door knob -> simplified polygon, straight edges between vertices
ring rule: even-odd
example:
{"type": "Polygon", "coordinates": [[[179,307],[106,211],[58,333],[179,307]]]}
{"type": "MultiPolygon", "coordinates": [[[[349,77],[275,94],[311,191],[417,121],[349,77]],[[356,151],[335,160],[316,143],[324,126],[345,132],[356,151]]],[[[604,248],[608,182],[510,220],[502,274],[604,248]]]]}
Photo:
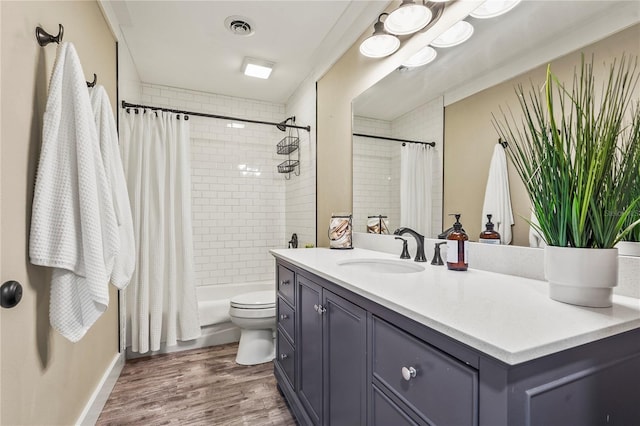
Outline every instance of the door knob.
{"type": "Polygon", "coordinates": [[[5,308],[11,308],[17,305],[20,301],[22,297],[23,290],[21,284],[16,281],[6,281],[0,288],[0,305],[5,308]]]}

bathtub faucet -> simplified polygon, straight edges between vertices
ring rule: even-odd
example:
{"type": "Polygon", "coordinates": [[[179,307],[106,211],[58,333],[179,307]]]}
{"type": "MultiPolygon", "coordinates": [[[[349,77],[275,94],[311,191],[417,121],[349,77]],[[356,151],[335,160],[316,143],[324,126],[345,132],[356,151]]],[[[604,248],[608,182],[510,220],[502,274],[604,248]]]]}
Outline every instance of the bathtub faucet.
{"type": "Polygon", "coordinates": [[[402,227],[395,230],[393,234],[401,236],[406,233],[408,233],[414,237],[416,241],[417,245],[417,249],[416,256],[414,260],[417,262],[425,262],[427,261],[424,250],[424,236],[409,228],[405,227],[402,227]]]}

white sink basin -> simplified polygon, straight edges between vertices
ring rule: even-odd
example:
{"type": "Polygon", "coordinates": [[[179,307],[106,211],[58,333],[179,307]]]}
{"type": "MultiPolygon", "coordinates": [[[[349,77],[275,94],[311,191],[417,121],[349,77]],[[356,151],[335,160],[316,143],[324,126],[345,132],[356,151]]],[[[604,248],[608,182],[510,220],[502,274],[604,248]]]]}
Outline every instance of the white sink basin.
{"type": "Polygon", "coordinates": [[[348,268],[356,271],[375,273],[414,273],[424,271],[424,267],[412,261],[387,259],[364,258],[362,259],[350,259],[338,261],[337,264],[342,268],[348,268]]]}

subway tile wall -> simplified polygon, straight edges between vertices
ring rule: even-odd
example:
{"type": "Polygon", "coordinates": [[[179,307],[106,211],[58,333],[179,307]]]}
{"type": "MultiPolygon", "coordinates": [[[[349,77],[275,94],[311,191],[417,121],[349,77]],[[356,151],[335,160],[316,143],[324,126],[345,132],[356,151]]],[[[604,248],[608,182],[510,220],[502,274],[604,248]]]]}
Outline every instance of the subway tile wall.
{"type": "MultiPolygon", "coordinates": [[[[232,121],[191,116],[192,212],[193,216],[194,258],[197,286],[274,280],[274,261],[268,249],[286,246],[285,233],[285,181],[282,175],[277,173],[277,165],[286,158],[276,154],[276,144],[284,134],[273,126],[236,122],[241,128],[231,127],[232,121]]],[[[142,83],[142,102],[147,104],[250,119],[278,122],[285,118],[285,105],[142,83]]]]}
{"type": "Polygon", "coordinates": [[[300,170],[299,176],[291,175],[290,179],[285,181],[286,191],[286,216],[285,233],[288,242],[292,234],[296,232],[299,243],[299,247],[303,247],[307,244],[316,244],[316,143],[315,137],[316,133],[316,113],[315,109],[316,101],[315,81],[304,81],[286,104],[286,117],[295,116],[297,125],[305,126],[311,125],[311,133],[304,130],[299,130],[300,170]]]}
{"type": "MultiPolygon", "coordinates": [[[[394,142],[363,137],[355,136],[353,140],[353,228],[355,232],[366,232],[367,217],[380,214],[387,216],[389,227],[393,229],[398,228],[400,221],[399,176],[399,164],[395,167],[394,157],[399,163],[399,145],[394,142]]],[[[392,137],[391,122],[363,117],[355,116],[353,121],[354,133],[392,137]]]]}

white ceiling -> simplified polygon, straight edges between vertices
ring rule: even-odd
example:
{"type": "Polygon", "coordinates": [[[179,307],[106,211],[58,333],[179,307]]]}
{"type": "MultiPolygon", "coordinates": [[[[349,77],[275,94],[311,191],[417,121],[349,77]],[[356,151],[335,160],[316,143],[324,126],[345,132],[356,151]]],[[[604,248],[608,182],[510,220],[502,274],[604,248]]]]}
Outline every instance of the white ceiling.
{"type": "MultiPolygon", "coordinates": [[[[601,1],[569,0],[552,1],[534,0],[525,0],[510,12],[498,18],[484,20],[471,18],[466,19],[476,27],[473,37],[462,45],[446,49],[437,49],[439,55],[434,62],[423,67],[402,71],[395,71],[354,100],[353,109],[355,115],[390,121],[439,96],[444,96],[445,106],[465,97],[606,37],[640,21],[640,0],[624,1],[605,0],[601,1]]],[[[640,55],[640,39],[637,52],[628,52],[640,55]]]]}
{"type": "Polygon", "coordinates": [[[388,4],[389,0],[357,1],[311,1],[307,0],[281,1],[114,1],[103,1],[113,10],[122,34],[130,50],[141,80],[146,82],[238,97],[284,103],[307,76],[317,78],[349,48],[367,27],[371,27],[378,15],[388,4]],[[274,62],[275,66],[270,79],[264,80],[245,76],[240,70],[245,56],[274,62]],[[225,19],[233,14],[247,17],[256,33],[246,38],[233,34],[225,28],[225,19]]]}
{"type": "MultiPolygon", "coordinates": [[[[366,31],[372,30],[372,24],[388,4],[390,0],[312,0],[158,1],[102,0],[110,9],[130,50],[141,80],[146,82],[238,97],[285,103],[305,78],[317,79],[366,31]],[[267,81],[242,75],[241,65],[246,56],[275,62],[274,72],[267,81]],[[225,28],[224,20],[232,14],[247,17],[256,33],[246,38],[234,35],[225,28]]],[[[640,21],[640,0],[524,0],[519,6],[502,17],[486,20],[467,18],[475,27],[475,35],[462,45],[447,49],[439,49],[436,61],[424,67],[404,72],[394,72],[353,101],[356,115],[392,120],[436,97],[443,96],[448,104],[584,46],[640,21]]]]}

